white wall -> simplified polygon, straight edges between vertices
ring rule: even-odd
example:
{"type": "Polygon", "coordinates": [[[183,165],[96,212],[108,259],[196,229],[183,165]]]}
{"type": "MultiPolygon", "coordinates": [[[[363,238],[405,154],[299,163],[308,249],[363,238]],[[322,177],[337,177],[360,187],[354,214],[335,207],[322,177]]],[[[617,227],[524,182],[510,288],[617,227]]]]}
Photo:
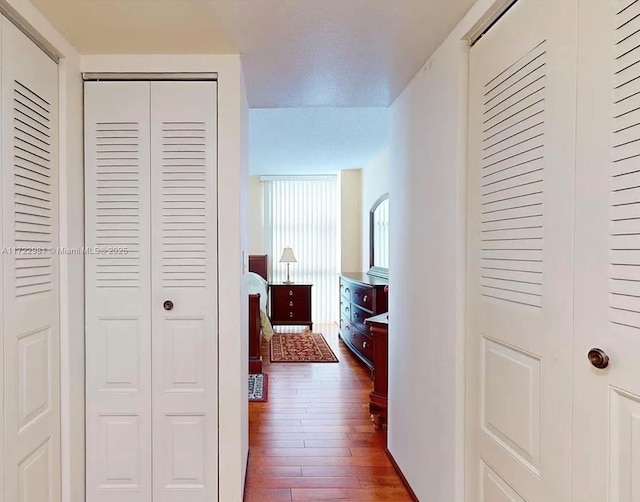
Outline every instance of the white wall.
{"type": "Polygon", "coordinates": [[[340,271],[345,272],[359,272],[362,268],[362,210],[362,169],[350,169],[341,171],[340,176],[340,235],[341,248],[340,263],[340,271]]]}
{"type": "Polygon", "coordinates": [[[246,291],[240,278],[245,266],[247,240],[246,236],[247,144],[247,106],[240,55],[108,55],[108,56],[82,56],[82,71],[89,72],[218,72],[218,229],[219,285],[224,294],[219,295],[219,416],[219,500],[226,502],[240,502],[242,498],[248,450],[247,392],[248,358],[248,307],[246,291]]]}
{"type": "MultiPolygon", "coordinates": [[[[361,223],[362,229],[362,254],[361,271],[368,271],[370,263],[369,248],[369,214],[371,207],[376,200],[382,195],[389,192],[389,150],[385,149],[362,168],[362,219],[361,223]]],[[[394,204],[392,200],[390,200],[390,211],[394,204]]]]}
{"type": "Polygon", "coordinates": [[[479,0],[394,103],[391,108],[391,133],[390,164],[393,168],[390,184],[391,221],[390,272],[389,417],[388,448],[420,500],[443,502],[462,502],[464,498],[464,340],[465,255],[467,86],[468,44],[464,39],[469,31],[485,20],[500,1],[479,0]]]}
{"type": "MultiPolygon", "coordinates": [[[[247,355],[249,351],[248,344],[248,293],[245,281],[241,280],[240,285],[240,310],[241,326],[240,330],[241,338],[240,353],[241,361],[239,365],[241,373],[239,385],[240,427],[238,431],[241,442],[239,446],[241,455],[240,462],[240,476],[238,480],[242,485],[233,487],[225,493],[241,495],[238,501],[242,500],[249,452],[249,434],[248,430],[249,410],[249,405],[246,393],[248,386],[248,360],[247,355]]],[[[249,203],[248,199],[250,195],[248,169],[249,163],[248,156],[249,126],[248,115],[249,107],[247,97],[243,70],[240,65],[240,142],[239,146],[240,154],[239,170],[240,198],[240,246],[242,258],[241,271],[244,275],[248,269],[248,263],[247,252],[249,243],[248,224],[249,203]]],[[[221,495],[221,501],[225,499],[221,495]]]]}

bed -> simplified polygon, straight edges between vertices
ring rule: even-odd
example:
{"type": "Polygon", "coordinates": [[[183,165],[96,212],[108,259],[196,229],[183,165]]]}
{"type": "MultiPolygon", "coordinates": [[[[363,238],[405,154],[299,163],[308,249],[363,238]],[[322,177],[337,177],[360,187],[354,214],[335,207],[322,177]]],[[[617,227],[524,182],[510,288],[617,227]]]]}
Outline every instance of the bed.
{"type": "Polygon", "coordinates": [[[273,334],[273,331],[267,314],[268,292],[267,267],[267,255],[249,255],[249,272],[247,275],[247,286],[249,294],[248,300],[249,304],[249,373],[262,373],[262,365],[261,344],[262,338],[269,340],[273,334]]]}

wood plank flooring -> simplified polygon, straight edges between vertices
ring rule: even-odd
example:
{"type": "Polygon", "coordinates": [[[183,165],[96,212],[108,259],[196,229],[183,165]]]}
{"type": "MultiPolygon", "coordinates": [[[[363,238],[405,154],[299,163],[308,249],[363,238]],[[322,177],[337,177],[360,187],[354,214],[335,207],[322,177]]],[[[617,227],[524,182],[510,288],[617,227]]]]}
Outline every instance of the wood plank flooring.
{"type": "MultiPolygon", "coordinates": [[[[338,339],[336,325],[316,325],[314,331],[322,332],[339,359],[340,363],[269,363],[268,343],[263,343],[264,372],[268,374],[268,403],[249,403],[250,453],[244,502],[317,501],[335,501],[366,502],[385,501],[402,502],[411,500],[385,453],[386,433],[375,431],[369,417],[368,403],[371,386],[369,370],[356,360],[338,339]]],[[[280,332],[297,330],[278,328],[280,332]]]]}

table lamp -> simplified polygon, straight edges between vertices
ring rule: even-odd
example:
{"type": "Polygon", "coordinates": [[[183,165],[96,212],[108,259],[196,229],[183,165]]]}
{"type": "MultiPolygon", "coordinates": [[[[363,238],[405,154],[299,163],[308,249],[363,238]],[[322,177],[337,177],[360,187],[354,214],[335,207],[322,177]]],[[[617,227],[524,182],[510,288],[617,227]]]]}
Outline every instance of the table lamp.
{"type": "Polygon", "coordinates": [[[282,255],[280,259],[280,263],[287,263],[287,278],[284,284],[293,284],[293,281],[290,281],[290,274],[289,276],[290,268],[290,263],[296,263],[297,261],[295,257],[294,253],[291,247],[285,247],[283,251],[282,255]]]}

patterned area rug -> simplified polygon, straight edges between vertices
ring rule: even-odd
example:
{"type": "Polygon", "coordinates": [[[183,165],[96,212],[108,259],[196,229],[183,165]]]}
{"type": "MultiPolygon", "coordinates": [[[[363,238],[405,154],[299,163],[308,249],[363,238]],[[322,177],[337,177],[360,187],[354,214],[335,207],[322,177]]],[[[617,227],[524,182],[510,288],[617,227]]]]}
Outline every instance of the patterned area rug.
{"type": "Polygon", "coordinates": [[[267,402],[268,398],[267,392],[268,388],[268,381],[267,374],[249,374],[249,380],[248,378],[249,386],[248,393],[249,401],[254,402],[267,402]]]}
{"type": "Polygon", "coordinates": [[[321,333],[314,333],[307,331],[302,333],[275,333],[271,340],[271,345],[270,358],[271,362],[338,362],[337,358],[329,346],[321,333]]]}

